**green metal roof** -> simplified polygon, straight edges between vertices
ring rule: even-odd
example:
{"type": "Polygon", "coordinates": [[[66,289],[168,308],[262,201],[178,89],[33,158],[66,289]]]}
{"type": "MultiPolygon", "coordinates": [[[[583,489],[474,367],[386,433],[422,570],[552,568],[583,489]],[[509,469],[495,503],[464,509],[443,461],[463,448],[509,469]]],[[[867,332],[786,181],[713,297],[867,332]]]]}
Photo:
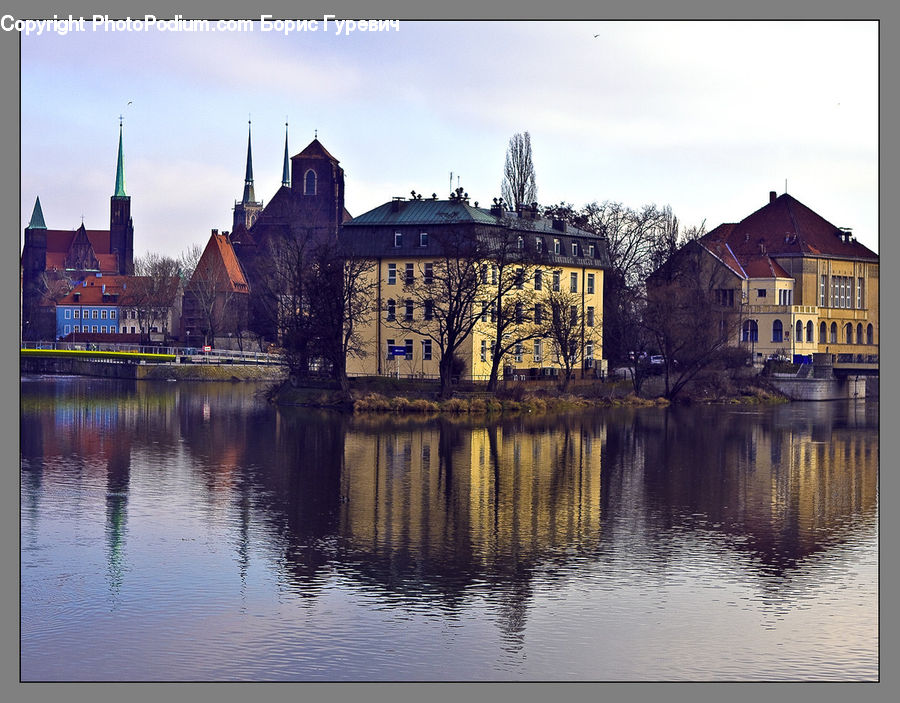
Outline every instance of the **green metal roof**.
{"type": "Polygon", "coordinates": [[[30,222],[28,226],[29,229],[47,229],[40,204],[39,198],[37,196],[30,222]]]}
{"type": "Polygon", "coordinates": [[[347,222],[342,226],[401,225],[431,225],[463,223],[497,224],[497,218],[478,208],[473,207],[462,201],[440,200],[426,200],[407,200],[388,202],[347,222]]]}

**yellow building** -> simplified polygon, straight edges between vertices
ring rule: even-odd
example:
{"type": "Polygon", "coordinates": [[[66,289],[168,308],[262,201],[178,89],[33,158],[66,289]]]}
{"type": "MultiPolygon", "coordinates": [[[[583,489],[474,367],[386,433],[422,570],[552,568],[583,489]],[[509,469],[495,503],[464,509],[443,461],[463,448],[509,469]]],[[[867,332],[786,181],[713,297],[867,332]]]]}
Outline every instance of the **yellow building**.
{"type": "Polygon", "coordinates": [[[569,353],[579,376],[593,377],[604,371],[602,348],[603,271],[608,265],[607,239],[558,221],[539,218],[536,206],[516,212],[506,211],[500,203],[486,209],[469,204],[466,197],[456,193],[450,200],[397,198],[343,224],[341,236],[346,249],[354,256],[371,259],[374,294],[369,319],[361,331],[366,356],[348,359],[347,370],[350,375],[385,375],[436,378],[449,327],[464,330],[455,356],[460,360],[454,375],[466,380],[485,381],[489,378],[499,330],[502,343],[500,373],[506,377],[533,378],[559,375],[564,365],[559,339],[569,339],[569,353]],[[550,331],[552,321],[568,329],[566,338],[550,331]]]}
{"type": "Polygon", "coordinates": [[[730,293],[720,297],[740,314],[740,343],[751,350],[757,362],[770,356],[809,357],[814,353],[831,353],[846,361],[877,361],[879,340],[879,256],[853,238],[849,230],[836,227],[788,194],[777,196],[771,191],[769,204],[739,222],[722,224],[699,240],[699,244],[733,274],[730,293]]]}

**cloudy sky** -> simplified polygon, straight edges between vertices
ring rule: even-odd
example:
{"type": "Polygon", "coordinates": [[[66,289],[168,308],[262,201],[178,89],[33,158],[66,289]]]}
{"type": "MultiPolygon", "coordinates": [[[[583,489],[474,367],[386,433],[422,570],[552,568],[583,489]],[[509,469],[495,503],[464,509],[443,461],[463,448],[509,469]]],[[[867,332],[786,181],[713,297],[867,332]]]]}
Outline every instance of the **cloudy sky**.
{"type": "Polygon", "coordinates": [[[302,150],[315,134],[345,168],[347,209],[355,216],[410,190],[445,197],[458,180],[474,200],[486,203],[499,194],[505,150],[513,133],[530,131],[541,204],[620,201],[628,205],[669,204],[685,226],[740,220],[768,202],[768,191],[789,192],[837,226],[851,227],[861,242],[878,251],[878,28],[876,22],[401,22],[400,31],[336,36],[333,31],[285,35],[259,32],[191,33],[91,32],[21,38],[21,226],[27,225],[37,195],[50,228],[107,228],[114,184],[119,114],[125,115],[126,188],[132,199],[136,253],[154,251],[175,255],[192,243],[204,244],[211,228],[230,230],[232,205],[242,194],[249,115],[252,121],[256,197],[267,201],[280,185],[286,119],[292,155],[302,150]]]}

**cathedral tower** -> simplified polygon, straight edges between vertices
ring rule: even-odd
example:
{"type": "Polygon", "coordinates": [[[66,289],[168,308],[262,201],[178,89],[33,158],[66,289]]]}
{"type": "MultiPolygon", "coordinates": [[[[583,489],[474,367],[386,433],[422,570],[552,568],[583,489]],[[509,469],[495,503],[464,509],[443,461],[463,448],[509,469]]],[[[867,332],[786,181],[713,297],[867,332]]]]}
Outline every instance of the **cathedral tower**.
{"type": "Polygon", "coordinates": [[[133,246],[134,232],[130,209],[130,196],[126,195],[125,186],[123,146],[123,124],[120,116],[120,128],[115,186],[115,191],[110,203],[110,253],[116,254],[118,262],[118,274],[133,275],[133,246]]]}

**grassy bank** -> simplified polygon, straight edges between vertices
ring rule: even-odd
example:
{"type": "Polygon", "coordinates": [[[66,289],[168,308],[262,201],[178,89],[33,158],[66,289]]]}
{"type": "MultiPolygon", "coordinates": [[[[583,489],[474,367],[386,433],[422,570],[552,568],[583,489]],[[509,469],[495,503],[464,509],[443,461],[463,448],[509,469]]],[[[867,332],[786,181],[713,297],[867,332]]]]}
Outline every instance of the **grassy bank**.
{"type": "Polygon", "coordinates": [[[168,364],[137,366],[137,378],[143,380],[210,381],[229,381],[233,382],[254,381],[282,382],[285,376],[284,368],[273,366],[225,365],[185,364],[168,364]]]}

